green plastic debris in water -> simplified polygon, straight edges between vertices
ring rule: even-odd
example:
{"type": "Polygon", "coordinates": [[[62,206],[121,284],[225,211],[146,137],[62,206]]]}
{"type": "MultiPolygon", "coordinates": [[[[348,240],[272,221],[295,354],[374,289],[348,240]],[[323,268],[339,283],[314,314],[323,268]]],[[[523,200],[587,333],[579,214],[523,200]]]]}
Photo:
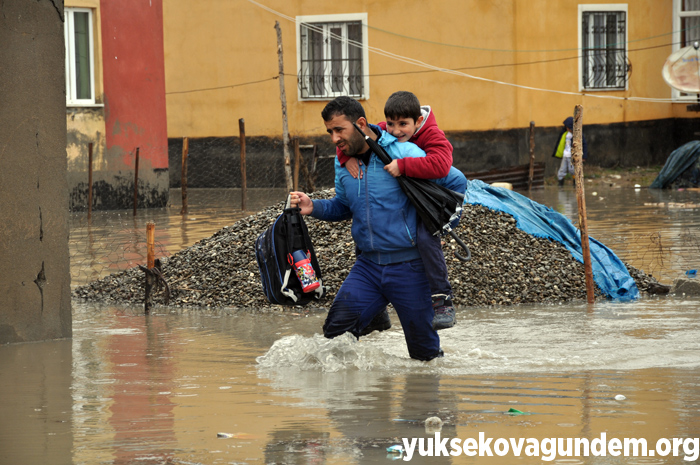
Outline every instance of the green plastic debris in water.
{"type": "Polygon", "coordinates": [[[506,413],[506,414],[514,416],[521,415],[529,415],[532,413],[526,412],[525,412],[512,408],[510,408],[506,413]]]}

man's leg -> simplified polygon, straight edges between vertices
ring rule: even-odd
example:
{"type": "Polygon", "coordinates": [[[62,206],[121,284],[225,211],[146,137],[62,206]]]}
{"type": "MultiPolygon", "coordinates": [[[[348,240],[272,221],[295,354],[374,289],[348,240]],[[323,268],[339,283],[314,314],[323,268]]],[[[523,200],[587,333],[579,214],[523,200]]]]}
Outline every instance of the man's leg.
{"type": "Polygon", "coordinates": [[[453,327],[455,323],[455,312],[452,300],[452,290],[449,280],[447,267],[441,245],[441,241],[439,237],[431,234],[422,221],[418,221],[417,230],[417,247],[421,257],[429,284],[432,298],[432,303],[434,312],[433,327],[437,330],[453,327]]]}
{"type": "Polygon", "coordinates": [[[382,270],[382,266],[375,264],[368,260],[363,259],[360,255],[338,292],[332,304],[323,327],[325,337],[332,338],[349,331],[357,337],[361,334],[361,329],[367,326],[374,316],[386,307],[388,300],[382,294],[380,285],[382,270]]]}
{"type": "Polygon", "coordinates": [[[382,290],[396,310],[402,325],[409,353],[412,358],[426,361],[442,355],[439,336],[432,326],[433,313],[431,304],[430,291],[422,260],[418,259],[412,261],[384,266],[381,281],[382,290]]]}

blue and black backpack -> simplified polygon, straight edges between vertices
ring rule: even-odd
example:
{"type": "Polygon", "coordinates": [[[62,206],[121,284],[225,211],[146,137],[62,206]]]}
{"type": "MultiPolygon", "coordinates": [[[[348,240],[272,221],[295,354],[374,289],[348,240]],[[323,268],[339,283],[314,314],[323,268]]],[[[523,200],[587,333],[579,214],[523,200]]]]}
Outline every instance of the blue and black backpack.
{"type": "Polygon", "coordinates": [[[289,306],[305,305],[312,301],[321,299],[326,291],[322,283],[321,272],[309,234],[299,208],[289,208],[289,202],[283,212],[266,231],[259,235],[255,242],[255,250],[264,294],[270,303],[289,306]],[[302,250],[309,258],[317,279],[321,285],[311,292],[306,293],[302,292],[302,285],[293,266],[292,253],[297,250],[302,250]]]}

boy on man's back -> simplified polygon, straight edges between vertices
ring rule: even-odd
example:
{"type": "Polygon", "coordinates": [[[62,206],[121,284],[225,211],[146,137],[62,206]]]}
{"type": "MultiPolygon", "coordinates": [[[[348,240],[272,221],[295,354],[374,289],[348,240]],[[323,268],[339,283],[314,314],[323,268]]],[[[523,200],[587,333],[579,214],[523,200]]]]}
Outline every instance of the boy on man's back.
{"type": "MultiPolygon", "coordinates": [[[[393,93],[386,102],[384,110],[386,122],[378,125],[397,138],[399,142],[413,142],[426,152],[426,157],[396,159],[383,168],[394,177],[402,175],[426,179],[439,179],[448,175],[452,162],[452,148],[443,131],[438,128],[434,115],[429,106],[421,106],[416,96],[412,92],[401,91],[393,93]]],[[[429,233],[424,224],[419,221],[418,229],[417,246],[423,262],[431,289],[434,313],[433,327],[438,330],[452,327],[455,323],[455,312],[452,301],[452,291],[448,276],[447,268],[441,246],[440,238],[429,233]]],[[[339,161],[355,178],[362,175],[356,158],[346,156],[338,148],[337,153],[339,161]]],[[[390,326],[388,315],[384,312],[378,315],[362,333],[367,334],[375,329],[382,330],[390,326]]]]}

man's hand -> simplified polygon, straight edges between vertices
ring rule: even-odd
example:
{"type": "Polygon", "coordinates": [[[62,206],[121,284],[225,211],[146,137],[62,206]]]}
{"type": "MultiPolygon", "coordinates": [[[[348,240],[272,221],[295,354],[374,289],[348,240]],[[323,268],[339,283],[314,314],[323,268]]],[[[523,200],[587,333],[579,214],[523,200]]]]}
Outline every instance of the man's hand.
{"type": "Polygon", "coordinates": [[[351,158],[344,164],[349,173],[356,179],[359,177],[361,179],[363,176],[362,172],[359,167],[362,162],[355,158],[351,158]]]}
{"type": "Polygon", "coordinates": [[[311,200],[305,193],[301,192],[290,192],[290,204],[293,208],[297,206],[301,209],[300,213],[303,215],[309,215],[313,210],[313,204],[311,200]]]}
{"type": "Polygon", "coordinates": [[[401,176],[401,173],[398,166],[397,160],[393,160],[392,162],[384,167],[384,171],[385,170],[394,177],[398,177],[401,176]]]}

